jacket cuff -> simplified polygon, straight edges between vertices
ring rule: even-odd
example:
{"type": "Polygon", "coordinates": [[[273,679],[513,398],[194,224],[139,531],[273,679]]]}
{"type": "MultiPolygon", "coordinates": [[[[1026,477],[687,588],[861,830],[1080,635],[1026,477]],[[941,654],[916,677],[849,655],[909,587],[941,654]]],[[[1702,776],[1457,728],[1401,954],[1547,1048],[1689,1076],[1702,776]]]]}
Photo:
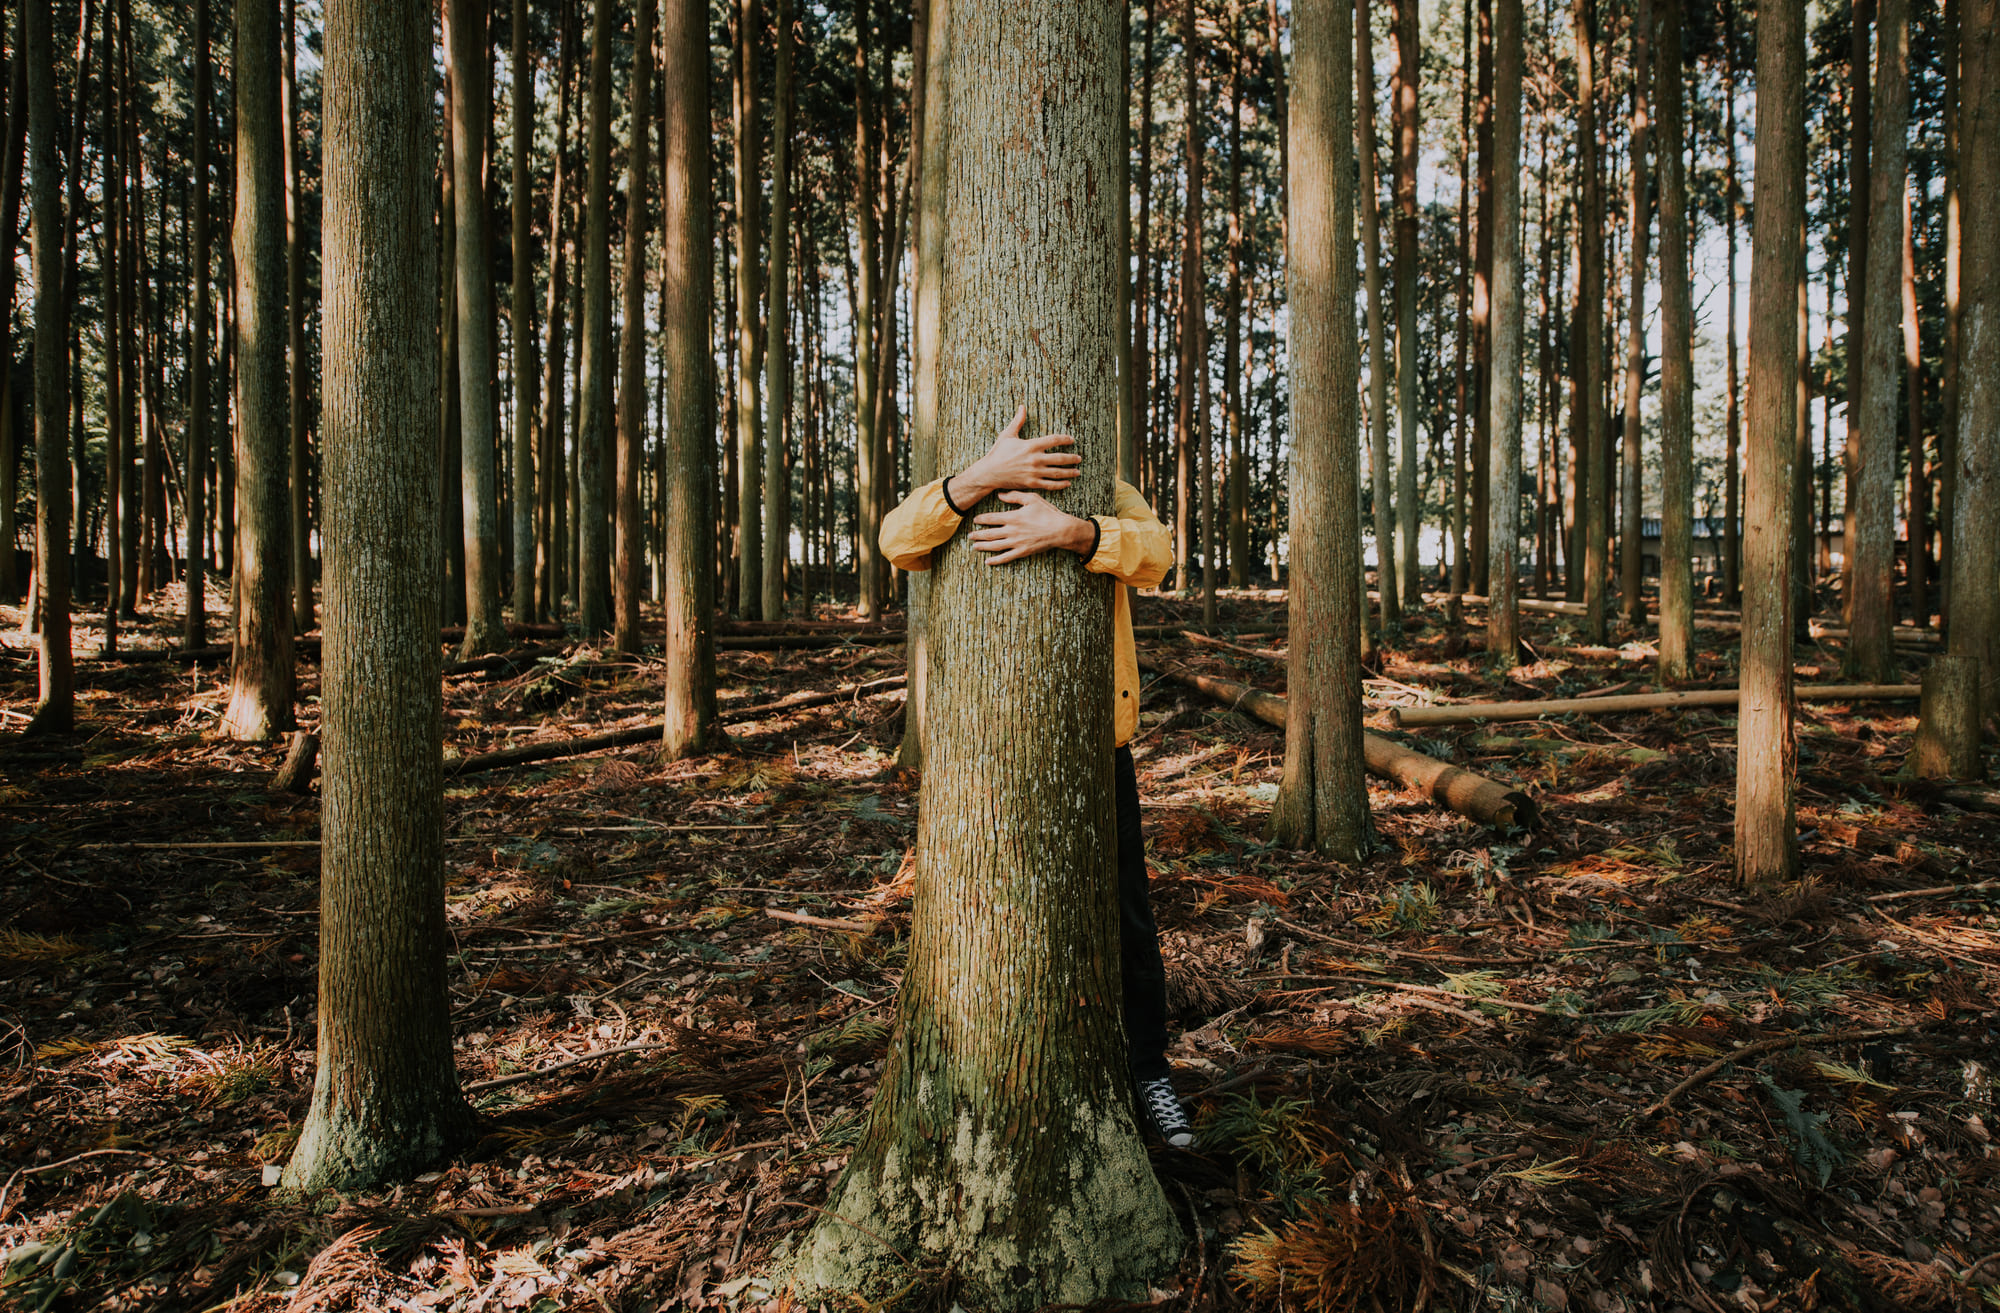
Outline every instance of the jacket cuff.
{"type": "Polygon", "coordinates": [[[966,509],[961,508],[952,498],[949,485],[951,476],[946,476],[940,482],[940,490],[947,505],[962,519],[967,513],[966,509]]]}
{"type": "Polygon", "coordinates": [[[1119,563],[1122,528],[1118,520],[1110,516],[1096,516],[1091,518],[1095,536],[1091,552],[1085,558],[1085,569],[1094,572],[1115,572],[1119,563]]]}

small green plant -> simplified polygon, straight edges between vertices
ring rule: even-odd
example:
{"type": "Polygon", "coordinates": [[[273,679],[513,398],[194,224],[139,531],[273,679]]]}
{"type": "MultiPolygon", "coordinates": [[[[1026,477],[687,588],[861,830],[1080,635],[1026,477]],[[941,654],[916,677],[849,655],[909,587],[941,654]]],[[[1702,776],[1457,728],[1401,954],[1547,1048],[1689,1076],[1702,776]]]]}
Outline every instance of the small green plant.
{"type": "Polygon", "coordinates": [[[1357,922],[1376,934],[1413,933],[1428,930],[1436,921],[1440,913],[1440,898],[1435,888],[1428,882],[1404,882],[1382,897],[1377,907],[1356,917],[1357,922]]]}

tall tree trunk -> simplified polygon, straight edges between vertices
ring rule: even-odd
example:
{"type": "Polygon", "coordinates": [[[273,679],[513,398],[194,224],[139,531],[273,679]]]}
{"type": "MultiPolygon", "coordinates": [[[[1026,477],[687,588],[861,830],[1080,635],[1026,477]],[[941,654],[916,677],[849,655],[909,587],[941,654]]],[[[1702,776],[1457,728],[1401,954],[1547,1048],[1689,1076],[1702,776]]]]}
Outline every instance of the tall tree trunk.
{"type": "Polygon", "coordinates": [[[1388,385],[1391,372],[1382,298],[1381,220],[1375,150],[1376,138],[1371,0],[1357,0],[1354,18],[1357,53],[1356,80],[1359,122],[1357,136],[1360,153],[1359,190],[1368,344],[1371,483],[1381,621],[1385,629],[1401,628],[1400,591],[1397,586],[1395,520],[1389,435],[1388,385]]]}
{"type": "Polygon", "coordinates": [[[1287,847],[1310,848],[1343,863],[1359,862],[1369,845],[1360,717],[1360,584],[1357,446],[1358,347],[1354,323],[1352,113],[1354,83],[1352,9],[1337,0],[1300,0],[1294,9],[1293,74],[1298,95],[1290,114],[1292,177],[1289,193],[1287,293],[1291,314],[1291,574],[1288,607],[1292,634],[1284,777],[1271,819],[1272,837],[1287,847]]]}
{"type": "Polygon", "coordinates": [[[1608,517],[1607,438],[1604,416],[1605,353],[1604,294],[1606,286],[1603,245],[1604,205],[1596,110],[1595,0],[1575,0],[1574,22],[1578,76],[1578,153],[1584,209],[1580,228],[1582,255],[1578,294],[1581,397],[1577,418],[1583,437],[1578,458],[1580,553],[1586,642],[1602,644],[1607,636],[1606,598],[1608,517]]]}
{"type": "Polygon", "coordinates": [[[772,96],[772,199],[767,277],[768,297],[764,397],[766,409],[762,490],[763,547],[761,612],[767,620],[784,617],[785,576],[790,534],[789,484],[786,469],[786,424],[790,411],[791,359],[788,309],[791,193],[790,188],[790,125],[792,86],[791,0],[777,0],[776,73],[772,96]]]}
{"type": "MultiPolygon", "coordinates": [[[[867,1128],[822,1221],[800,1247],[789,1274],[800,1292],[865,1290],[899,1278],[905,1252],[926,1252],[961,1278],[965,1303],[999,1309],[1139,1296],[1181,1250],[1181,1236],[1131,1123],[1117,1000],[1110,735],[1112,585],[1062,554],[994,570],[954,544],[938,553],[931,614],[935,681],[919,831],[915,928],[889,1057],[867,1128]],[[986,1221],[1006,1214],[1005,1236],[986,1221]]],[[[941,310],[939,468],[962,468],[995,422],[1025,399],[1036,426],[1073,434],[1084,462],[1078,485],[1050,500],[1081,510],[1109,510],[1116,453],[1116,197],[1108,184],[1119,139],[1118,16],[1110,6],[977,7],[953,11],[946,226],[955,252],[941,310]],[[1056,206],[1070,216],[1059,226],[1038,219],[1056,206]]]]}
{"type": "MultiPolygon", "coordinates": [[[[103,168],[101,242],[102,355],[104,360],[106,473],[104,498],[107,583],[104,621],[106,654],[117,650],[120,617],[124,610],[128,559],[123,528],[127,515],[127,476],[129,468],[129,441],[126,404],[125,324],[122,307],[125,282],[122,266],[124,254],[123,101],[114,48],[114,25],[108,14],[104,34],[104,93],[100,157],[103,168]]],[[[13,269],[10,260],[7,277],[11,288],[13,269]]],[[[10,215],[7,233],[17,231],[10,215]]],[[[228,523],[228,532],[234,533],[233,520],[228,523]]]]}
{"type": "Polygon", "coordinates": [[[1422,588],[1418,579],[1421,520],[1417,480],[1418,326],[1418,218],[1417,207],[1421,58],[1419,34],[1419,0],[1396,0],[1396,36],[1397,56],[1395,123],[1396,153],[1395,176],[1396,233],[1395,273],[1397,296],[1396,346],[1397,410],[1400,429],[1397,506],[1401,543],[1399,588],[1402,597],[1414,599],[1422,588]]]}
{"type": "MultiPolygon", "coordinates": [[[[544,615],[537,605],[538,486],[537,482],[534,331],[533,320],[534,281],[531,252],[533,106],[534,65],[529,53],[527,0],[512,0],[510,72],[512,84],[512,169],[510,204],[512,279],[510,322],[512,337],[514,399],[512,493],[512,607],[516,621],[535,622],[544,615]]],[[[557,225],[550,223],[550,262],[557,260],[557,225]]]]}
{"type": "Polygon", "coordinates": [[[1682,70],[1682,0],[1657,0],[1658,44],[1655,54],[1658,124],[1660,258],[1662,531],[1658,671],[1662,683],[1682,682],[1693,676],[1693,578],[1692,573],[1693,433],[1692,316],[1684,146],[1682,70]]]}
{"type": "Polygon", "coordinates": [[[41,618],[38,630],[39,701],[25,732],[31,735],[68,733],[74,725],[74,675],[71,649],[69,544],[70,474],[66,442],[64,308],[61,303],[61,214],[56,144],[55,61],[47,0],[23,0],[22,38],[27,60],[28,160],[34,293],[34,415],[36,483],[35,600],[41,618]]]}
{"type": "MultiPolygon", "coordinates": [[[[1497,0],[1494,39],[1492,336],[1489,388],[1492,448],[1490,507],[1489,652],[1502,669],[1517,665],[1519,649],[1518,579],[1519,569],[1523,327],[1524,315],[1520,183],[1522,71],[1523,59],[1522,0],[1497,0]]],[[[1640,0],[1644,15],[1648,0],[1640,0]]]]}
{"type": "Polygon", "coordinates": [[[498,431],[493,293],[485,232],[487,209],[482,168],[489,88],[483,0],[446,0],[446,47],[453,88],[450,125],[454,179],[455,289],[458,330],[458,376],[455,382],[460,400],[466,623],[459,658],[464,659],[505,648],[507,639],[501,602],[497,488],[495,461],[498,431]]]}
{"type": "Polygon", "coordinates": [[[182,642],[187,648],[207,645],[206,580],[207,469],[210,458],[210,387],[209,358],[211,338],[208,139],[209,129],[210,81],[208,0],[193,0],[193,102],[190,108],[192,188],[190,198],[192,303],[190,313],[189,387],[184,456],[187,581],[182,642]]]}
{"type": "Polygon", "coordinates": [[[1849,221],[1846,244],[1849,261],[1847,312],[1847,425],[1844,467],[1846,486],[1843,544],[1842,593],[1844,615],[1851,625],[1856,592],[1857,508],[1856,480],[1861,460],[1865,383],[1866,302],[1869,294],[1870,219],[1873,207],[1871,157],[1871,29],[1876,13],[1876,0],[1851,0],[1849,75],[1849,221]]]}
{"type": "Polygon", "coordinates": [[[2000,713],[2000,6],[1993,0],[1962,0],[1959,188],[1962,232],[1959,320],[1959,396],[1951,603],[1948,652],[1977,662],[1986,716],[2000,713]]]}
{"type": "Polygon", "coordinates": [[[736,228],[736,292],[737,354],[736,433],[738,481],[738,607],[747,618],[763,618],[762,474],[760,381],[758,377],[759,307],[762,290],[761,262],[755,253],[761,244],[758,115],[756,77],[761,20],[757,0],[736,0],[736,65],[734,137],[736,228]]]}
{"type": "Polygon", "coordinates": [[[666,514],[663,664],[665,668],[664,751],[671,759],[705,750],[716,729],[715,683],[709,489],[715,363],[710,344],[713,242],[710,227],[709,149],[710,145],[708,7],[704,0],[666,0],[662,30],[667,117],[662,164],[663,330],[670,403],[665,434],[667,483],[661,490],[666,514]]]}
{"type": "Polygon", "coordinates": [[[1804,0],[1766,0],[1758,14],[1755,197],[1752,245],[1742,643],[1735,832],[1735,873],[1747,884],[1789,879],[1798,859],[1795,816],[1796,759],[1792,709],[1792,592],[1790,584],[1796,415],[1796,282],[1804,215],[1804,0]]]}
{"type": "Polygon", "coordinates": [[[1629,327],[1625,363],[1620,511],[1621,610],[1625,622],[1636,627],[1644,623],[1642,532],[1643,471],[1641,415],[1645,373],[1645,297],[1650,237],[1648,163],[1650,128],[1650,107],[1652,0],[1637,0],[1632,30],[1633,104],[1631,123],[1629,218],[1631,233],[1629,269],[1631,289],[1627,307],[1629,327]]]}
{"type": "Polygon", "coordinates": [[[287,503],[289,468],[285,374],[285,291],[279,39],[276,0],[237,0],[233,51],[237,181],[234,223],[235,281],[238,552],[239,598],[229,703],[221,725],[225,736],[240,740],[266,740],[293,727],[294,664],[287,503]]]}
{"type": "Polygon", "coordinates": [[[855,142],[851,167],[858,267],[855,275],[853,325],[857,527],[855,550],[858,610],[864,619],[878,618],[885,603],[882,582],[883,568],[878,545],[880,499],[876,487],[888,474],[878,468],[879,436],[876,431],[874,397],[878,368],[872,327],[878,320],[876,268],[878,237],[876,210],[878,195],[874,137],[877,117],[873,108],[869,53],[870,19],[868,0],[855,0],[855,142]]]}
{"type": "Polygon", "coordinates": [[[311,472],[307,436],[307,364],[305,356],[305,251],[299,240],[298,92],[296,74],[296,0],[285,0],[282,40],[283,76],[281,84],[284,169],[285,243],[287,275],[287,347],[289,359],[289,419],[291,547],[294,632],[304,634],[315,626],[314,577],[310,549],[310,500],[311,472]]]}
{"type": "Polygon", "coordinates": [[[1229,230],[1228,277],[1225,310],[1224,404],[1225,408],[1228,572],[1231,587],[1245,588],[1249,581],[1249,546],[1246,467],[1244,446],[1242,380],[1242,330],[1244,289],[1243,155],[1242,136],[1245,53],[1240,8],[1242,0],[1234,0],[1231,17],[1229,230]]]}
{"type": "Polygon", "coordinates": [[[1938,439],[1937,519],[1939,527],[1938,608],[1948,629],[1950,623],[1954,552],[1957,449],[1961,395],[1962,218],[1960,173],[1962,153],[1959,0],[1943,0],[1939,58],[1944,72],[1944,339],[1941,352],[1940,394],[1942,415],[1938,439]]]}
{"type": "MultiPolygon", "coordinates": [[[[1153,280],[1151,206],[1153,131],[1153,93],[1156,23],[1156,0],[1145,0],[1145,30],[1141,58],[1137,195],[1138,213],[1134,242],[1136,249],[1130,355],[1132,420],[1130,429],[1133,465],[1124,476],[1137,487],[1148,488],[1152,464],[1150,453],[1154,427],[1151,423],[1153,357],[1150,334],[1153,280]]],[[[942,110],[934,110],[930,117],[932,122],[942,123],[942,110]]],[[[935,42],[938,24],[934,21],[930,27],[935,42]]]]}
{"type": "MultiPolygon", "coordinates": [[[[945,130],[950,64],[950,0],[927,0],[919,11],[917,30],[924,81],[913,93],[913,103],[921,109],[913,124],[920,157],[915,225],[916,276],[911,324],[912,350],[910,457],[912,486],[923,486],[936,477],[939,337],[946,243],[945,206],[948,185],[945,130]]],[[[930,581],[928,572],[910,573],[906,620],[906,688],[903,737],[897,754],[900,768],[920,771],[924,765],[928,698],[930,581]]],[[[1121,298],[1120,333],[1127,343],[1121,356],[1120,415],[1120,463],[1134,455],[1131,446],[1138,409],[1132,405],[1132,360],[1128,295],[1121,298]]],[[[1122,208],[1129,247],[1129,196],[1122,208]]],[[[1118,141],[1123,152],[1127,133],[1121,128],[1118,141]]],[[[1133,477],[1121,468],[1121,477],[1133,477]]]]}
{"type": "MultiPolygon", "coordinates": [[[[1450,502],[1444,528],[1449,540],[1450,564],[1447,611],[1448,622],[1463,618],[1458,598],[1468,587],[1466,503],[1466,464],[1471,383],[1467,376],[1472,328],[1472,279],[1475,260],[1472,242],[1472,159],[1475,149],[1472,121],[1475,45],[1472,33],[1473,4],[1461,4],[1460,142],[1458,169],[1459,196],[1454,287],[1456,308],[1451,392],[1454,404],[1450,502]]],[[[1482,264],[1479,271],[1482,316],[1488,312],[1484,299],[1490,268],[1482,264]]],[[[1480,42],[1481,74],[1490,66],[1489,42],[1480,42]]],[[[1476,529],[1483,544],[1485,527],[1476,529]]],[[[1483,221],[1490,227],[1490,213],[1483,221]]]]}
{"type": "MultiPolygon", "coordinates": [[[[1477,223],[1474,230],[1473,281],[1470,309],[1470,326],[1474,360],[1472,382],[1471,502],[1468,550],[1469,577],[1483,582],[1490,580],[1491,466],[1494,328],[1493,315],[1496,203],[1494,122],[1495,70],[1492,0],[1477,0],[1477,114],[1475,132],[1478,155],[1477,194],[1477,223]]],[[[1454,457],[1455,476],[1461,459],[1454,457]]]]}
{"type": "MultiPolygon", "coordinates": [[[[16,281],[15,267],[27,126],[25,41],[19,39],[19,6],[16,8],[16,38],[9,64],[9,87],[4,150],[0,150],[0,305],[13,306],[16,281]]],[[[22,430],[17,421],[21,407],[12,385],[15,338],[9,316],[0,316],[0,540],[8,549],[0,553],[0,600],[11,602],[22,593],[13,545],[17,540],[17,502],[22,430]]],[[[106,75],[107,107],[111,79],[106,75]]]]}
{"type": "Polygon", "coordinates": [[[1892,647],[1897,443],[1902,332],[1901,281],[1902,216],[1909,103],[1909,26],[1906,0],[1878,0],[1879,68],[1873,95],[1873,135],[1869,166],[1870,196],[1866,255],[1860,397],[1852,440],[1850,534],[1846,544],[1851,563],[1849,674],[1865,682],[1887,682],[1895,668],[1892,647]]]}
{"type": "Polygon", "coordinates": [[[540,511],[540,563],[537,575],[538,613],[543,616],[560,615],[567,591],[565,570],[567,530],[564,423],[567,406],[563,391],[567,357],[568,237],[575,230],[569,214],[575,208],[569,189],[568,131],[575,50],[574,9],[564,0],[560,17],[561,47],[557,70],[558,98],[556,138],[548,219],[549,267],[546,316],[546,348],[543,353],[541,463],[538,471],[540,511]]]}
{"type": "Polygon", "coordinates": [[[322,721],[324,740],[318,1063],[312,1103],[282,1181],[294,1189],[363,1189],[411,1175],[459,1150],[475,1131],[454,1070],[446,979],[439,622],[435,569],[437,466],[424,444],[408,440],[426,429],[436,376],[430,284],[431,8],[414,0],[327,0],[325,106],[325,335],[326,595],[322,721]]]}
{"type": "Polygon", "coordinates": [[[621,369],[616,461],[615,649],[636,655],[641,649],[640,614],[644,567],[644,536],[640,500],[646,449],[646,284],[651,93],[650,76],[653,63],[654,0],[635,0],[632,73],[629,84],[629,128],[627,144],[627,208],[623,278],[623,330],[620,337],[621,369]]]}
{"type": "MultiPolygon", "coordinates": [[[[1184,0],[1181,23],[1184,81],[1184,125],[1183,164],[1185,187],[1183,207],[1179,334],[1180,349],[1176,423],[1176,590],[1183,596],[1187,595],[1197,534],[1203,527],[1195,522],[1201,506],[1203,420],[1200,381],[1206,370],[1201,333],[1205,302],[1202,256],[1203,116],[1199,110],[1197,0],[1184,0]]],[[[1210,583],[1204,570],[1203,587],[1205,624],[1210,583]]],[[[1203,559],[1208,555],[1206,533],[1202,533],[1203,559]]]]}
{"type": "Polygon", "coordinates": [[[579,625],[587,638],[605,634],[611,625],[609,539],[604,470],[612,430],[611,393],[612,372],[610,258],[610,198],[611,63],[614,53],[611,19],[615,0],[594,0],[592,21],[587,182],[583,198],[586,209],[586,232],[580,259],[583,266],[583,299],[576,428],[575,525],[579,625]]]}
{"type": "Polygon", "coordinates": [[[1912,191],[1920,188],[1927,192],[1927,180],[1920,176],[1902,191],[1902,238],[1899,263],[1904,392],[1907,411],[1906,448],[1908,453],[1907,570],[1910,615],[1916,627],[1928,629],[1931,623],[1930,586],[1930,478],[1924,435],[1924,384],[1916,287],[1912,191]]]}
{"type": "Polygon", "coordinates": [[[1724,494],[1725,514],[1721,554],[1724,601],[1731,606],[1737,605],[1740,593],[1742,528],[1740,498],[1742,469],[1738,323],[1738,282],[1737,275],[1738,229],[1744,209],[1738,176],[1735,65],[1734,4],[1729,0],[1723,0],[1725,209],[1727,301],[1724,494]]]}

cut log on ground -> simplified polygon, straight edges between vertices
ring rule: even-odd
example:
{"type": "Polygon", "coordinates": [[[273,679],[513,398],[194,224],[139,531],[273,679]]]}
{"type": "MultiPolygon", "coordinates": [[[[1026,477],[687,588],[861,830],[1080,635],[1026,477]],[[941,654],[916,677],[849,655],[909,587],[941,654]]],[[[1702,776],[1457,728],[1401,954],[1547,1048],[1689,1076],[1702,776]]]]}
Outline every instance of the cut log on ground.
{"type": "MultiPolygon", "coordinates": [[[[1696,708],[1736,707],[1740,697],[1737,689],[1713,689],[1619,696],[1391,708],[1390,722],[1400,728],[1427,727],[1510,720],[1528,720],[1574,712],[1588,716],[1696,708]]],[[[1918,685],[1798,685],[1794,689],[1798,701],[1833,702],[1917,699],[1921,690],[1918,685]]]]}
{"type": "Polygon", "coordinates": [[[839,632],[729,635],[719,636],[714,640],[717,650],[791,650],[836,647],[845,645],[882,647],[901,645],[906,638],[902,629],[888,630],[878,629],[873,631],[845,630],[839,632]]]}
{"type": "MultiPolygon", "coordinates": [[[[1497,829],[1533,828],[1538,818],[1538,807],[1529,795],[1374,734],[1363,733],[1366,766],[1370,772],[1428,796],[1441,805],[1497,829]]],[[[1282,730],[1287,719],[1285,698],[1228,680],[1168,667],[1142,656],[1140,668],[1172,678],[1236,710],[1241,710],[1282,730]]]]}
{"type": "MultiPolygon", "coordinates": [[[[447,774],[460,775],[541,761],[560,759],[659,740],[664,731],[663,720],[650,720],[642,724],[566,739],[542,740],[459,759],[455,764],[447,762],[447,774]]],[[[771,714],[895,691],[903,687],[907,676],[897,675],[822,693],[802,695],[753,706],[724,709],[719,716],[723,722],[751,721],[771,714]]]]}

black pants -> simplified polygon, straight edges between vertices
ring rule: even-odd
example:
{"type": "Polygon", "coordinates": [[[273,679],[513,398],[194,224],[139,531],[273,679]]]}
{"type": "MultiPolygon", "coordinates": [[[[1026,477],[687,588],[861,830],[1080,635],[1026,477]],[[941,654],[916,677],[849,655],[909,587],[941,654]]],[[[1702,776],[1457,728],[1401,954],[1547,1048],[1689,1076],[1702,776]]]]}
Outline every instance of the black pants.
{"type": "Polygon", "coordinates": [[[1128,746],[1120,746],[1115,751],[1114,772],[1118,853],[1120,954],[1125,1026],[1130,1067],[1134,1077],[1143,1080],[1168,1076],[1165,979],[1157,929],[1150,906],[1135,766],[1128,746]]]}

